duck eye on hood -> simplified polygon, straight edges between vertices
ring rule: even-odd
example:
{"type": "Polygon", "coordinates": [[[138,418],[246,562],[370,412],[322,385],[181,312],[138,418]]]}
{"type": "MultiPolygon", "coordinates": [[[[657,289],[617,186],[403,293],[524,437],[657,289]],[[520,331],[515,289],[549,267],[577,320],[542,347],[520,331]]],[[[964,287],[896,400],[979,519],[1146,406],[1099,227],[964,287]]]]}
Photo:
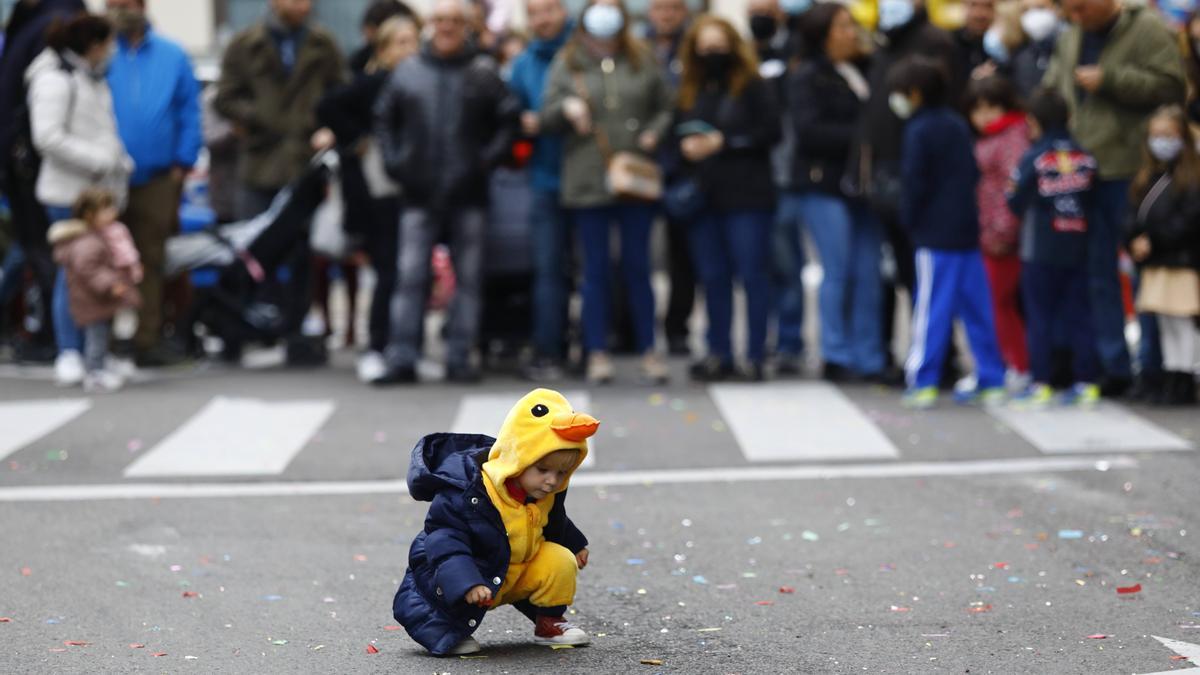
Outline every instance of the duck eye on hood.
{"type": "Polygon", "coordinates": [[[531,414],[535,417],[543,417],[550,412],[548,407],[543,404],[536,404],[531,410],[531,414]]]}

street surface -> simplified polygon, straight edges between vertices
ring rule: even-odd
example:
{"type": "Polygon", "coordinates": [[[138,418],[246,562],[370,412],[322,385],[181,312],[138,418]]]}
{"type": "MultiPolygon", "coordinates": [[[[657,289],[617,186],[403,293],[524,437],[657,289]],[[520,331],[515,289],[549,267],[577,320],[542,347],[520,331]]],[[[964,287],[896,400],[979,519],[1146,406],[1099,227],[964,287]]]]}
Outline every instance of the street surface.
{"type": "Polygon", "coordinates": [[[577,407],[601,419],[590,463],[574,477],[567,510],[591,541],[591,565],[582,572],[571,619],[594,635],[591,647],[553,650],[532,645],[529,622],[508,607],[489,614],[477,635],[485,651],[471,659],[427,657],[391,619],[391,600],[426,508],[403,491],[409,452],[420,435],[437,431],[496,432],[505,411],[530,385],[496,378],[475,389],[436,384],[379,391],[355,383],[348,353],[327,370],[209,369],[163,372],[106,397],[56,389],[43,371],[5,367],[0,378],[0,672],[50,672],[711,673],[1150,673],[1200,668],[1200,415],[1194,411],[1107,404],[1094,411],[989,411],[943,404],[929,413],[904,411],[895,392],[864,386],[835,387],[811,380],[707,387],[686,383],[681,360],[672,386],[651,389],[633,384],[635,363],[620,363],[625,384],[589,389],[576,380],[559,385],[577,407]]]}

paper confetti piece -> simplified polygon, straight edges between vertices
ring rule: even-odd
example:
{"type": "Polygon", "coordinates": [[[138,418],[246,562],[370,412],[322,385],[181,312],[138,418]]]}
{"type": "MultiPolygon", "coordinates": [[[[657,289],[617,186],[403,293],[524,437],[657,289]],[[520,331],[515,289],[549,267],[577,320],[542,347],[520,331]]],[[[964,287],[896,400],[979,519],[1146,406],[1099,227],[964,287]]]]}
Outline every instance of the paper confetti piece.
{"type": "Polygon", "coordinates": [[[183,598],[194,598],[199,596],[199,593],[194,591],[185,591],[181,593],[183,598]]]}
{"type": "Polygon", "coordinates": [[[890,611],[899,613],[903,613],[912,611],[912,608],[910,607],[891,605],[890,607],[890,611]]]}
{"type": "Polygon", "coordinates": [[[404,627],[397,625],[389,625],[384,627],[385,632],[386,631],[395,631],[400,630],[404,627]]]}
{"type": "Polygon", "coordinates": [[[775,604],[774,601],[766,600],[762,600],[764,601],[759,601],[755,602],[755,605],[762,606],[769,606],[775,604]]]}
{"type": "Polygon", "coordinates": [[[271,644],[275,645],[280,646],[288,644],[288,640],[284,639],[276,639],[278,640],[273,640],[272,639],[271,644]]]}
{"type": "Polygon", "coordinates": [[[1008,564],[1007,562],[996,562],[998,563],[994,563],[993,567],[997,569],[1007,569],[1009,565],[1008,564]]]}
{"type": "Polygon", "coordinates": [[[717,632],[723,629],[719,627],[712,627],[710,628],[705,628],[697,629],[696,632],[717,632]]]}
{"type": "Polygon", "coordinates": [[[795,594],[795,588],[790,586],[783,586],[778,589],[781,594],[795,594]]]}
{"type": "Polygon", "coordinates": [[[379,653],[379,649],[372,644],[368,644],[366,648],[366,653],[371,654],[375,654],[379,653]]]}
{"type": "Polygon", "coordinates": [[[551,649],[554,650],[568,649],[572,649],[575,647],[572,645],[551,645],[551,649]]]}
{"type": "Polygon", "coordinates": [[[165,652],[156,652],[151,655],[155,657],[161,657],[166,656],[169,654],[165,652]]]}
{"type": "Polygon", "coordinates": [[[28,577],[32,575],[32,569],[29,567],[23,567],[19,570],[22,576],[28,577]]]}
{"type": "Polygon", "coordinates": [[[322,645],[317,645],[313,647],[312,646],[312,651],[317,651],[321,650],[325,648],[325,645],[321,644],[322,645]]]}
{"type": "Polygon", "coordinates": [[[1109,636],[1105,634],[1093,634],[1085,637],[1088,639],[1098,640],[1105,639],[1109,636]]]}
{"type": "Polygon", "coordinates": [[[69,640],[62,643],[66,646],[88,646],[92,643],[84,641],[73,641],[69,640]]]}
{"type": "Polygon", "coordinates": [[[145,644],[135,643],[131,643],[130,645],[129,643],[129,648],[134,649],[141,649],[145,648],[145,644]]]}
{"type": "Polygon", "coordinates": [[[990,612],[993,608],[993,604],[985,604],[987,605],[969,607],[967,611],[973,613],[981,613],[990,612]]]}
{"type": "Polygon", "coordinates": [[[368,560],[367,556],[362,554],[354,554],[353,559],[357,562],[364,562],[368,560]]]}
{"type": "Polygon", "coordinates": [[[0,617],[0,623],[11,623],[12,619],[9,617],[0,617]]]}
{"type": "Polygon", "coordinates": [[[1057,536],[1061,539],[1081,539],[1083,536],[1083,532],[1079,530],[1070,530],[1064,529],[1059,531],[1057,536]]]}
{"type": "Polygon", "coordinates": [[[1119,594],[1132,594],[1141,592],[1142,588],[1140,583],[1131,586],[1123,587],[1117,587],[1116,592],[1119,594]]]}
{"type": "Polygon", "coordinates": [[[662,659],[641,659],[639,664],[646,665],[656,665],[654,666],[662,665],[663,663],[662,659]]]}

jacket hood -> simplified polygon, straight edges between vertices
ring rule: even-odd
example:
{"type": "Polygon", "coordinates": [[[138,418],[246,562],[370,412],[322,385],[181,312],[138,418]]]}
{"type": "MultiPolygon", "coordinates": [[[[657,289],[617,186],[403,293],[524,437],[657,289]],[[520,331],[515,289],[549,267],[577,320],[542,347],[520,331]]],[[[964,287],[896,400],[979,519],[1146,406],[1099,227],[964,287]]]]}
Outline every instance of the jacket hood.
{"type": "Polygon", "coordinates": [[[558,450],[569,449],[579,450],[578,457],[556,492],[560,493],[567,489],[570,478],[586,457],[588,452],[587,439],[594,434],[600,423],[595,418],[575,411],[565,397],[557,391],[546,389],[537,389],[530,392],[514,405],[508,414],[495,442],[482,469],[499,494],[506,495],[505,481],[516,476],[547,455],[558,450]]]}
{"type": "Polygon", "coordinates": [[[25,79],[26,83],[30,83],[39,76],[47,72],[58,71],[64,71],[63,66],[63,59],[54,49],[47,47],[31,62],[25,72],[25,79]]]}
{"type": "Polygon", "coordinates": [[[412,451],[407,477],[407,482],[410,495],[420,501],[431,501],[437,493],[445,489],[466,490],[480,474],[480,459],[495,442],[494,438],[483,435],[439,433],[426,436],[419,441],[412,451]]]}
{"type": "Polygon", "coordinates": [[[87,234],[91,230],[83,220],[73,219],[55,222],[50,228],[47,235],[48,242],[53,246],[66,242],[87,234]]]}

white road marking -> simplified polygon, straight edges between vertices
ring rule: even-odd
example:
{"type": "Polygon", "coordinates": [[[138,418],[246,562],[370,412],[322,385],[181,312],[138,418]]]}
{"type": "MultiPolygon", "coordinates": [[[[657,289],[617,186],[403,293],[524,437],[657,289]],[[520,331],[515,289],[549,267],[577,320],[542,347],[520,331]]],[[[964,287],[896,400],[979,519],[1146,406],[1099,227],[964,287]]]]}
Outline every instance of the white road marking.
{"type": "Polygon", "coordinates": [[[1161,451],[1193,450],[1193,446],[1187,441],[1143,419],[1117,404],[1103,402],[1094,408],[1052,408],[1041,410],[1022,410],[1009,406],[999,406],[987,408],[990,414],[1011,428],[1045,454],[1059,454],[1089,452],[1161,451]]]}
{"type": "Polygon", "coordinates": [[[738,442],[746,458],[752,462],[773,461],[888,458],[899,457],[898,449],[838,388],[825,383],[788,383],[717,385],[709,387],[709,394],[738,442]]]}
{"type": "Polygon", "coordinates": [[[127,467],[123,474],[128,477],[272,475],[281,473],[297,453],[325,422],[334,410],[334,402],[326,400],[275,402],[247,399],[216,397],[199,412],[156,446],[127,467]]]}
{"type": "MultiPolygon", "coordinates": [[[[1184,657],[1193,664],[1200,664],[1200,645],[1151,635],[1153,638],[1179,655],[1184,657]]],[[[1200,667],[1193,667],[1193,668],[1170,670],[1144,674],[1145,675],[1181,675],[1185,674],[1196,675],[1200,675],[1200,667]]]]}
{"type": "MultiPolygon", "coordinates": [[[[781,481],[1006,475],[1055,472],[1127,470],[1139,468],[1139,462],[1131,456],[1045,457],[998,460],[784,466],[732,467],[674,470],[656,470],[582,473],[571,478],[573,487],[726,483],[781,481]]],[[[140,483],[39,486],[0,488],[0,502],[82,501],[169,498],[225,498],[258,497],[337,496],[373,494],[407,494],[406,480],[345,481],[226,483],[140,483]]]]}
{"type": "MultiPolygon", "coordinates": [[[[450,433],[483,434],[494,436],[498,433],[510,408],[528,392],[523,391],[510,393],[467,394],[462,397],[453,423],[450,428],[450,433]]],[[[577,411],[592,414],[590,394],[585,391],[567,391],[562,393],[577,411]]],[[[595,465],[596,443],[594,437],[588,441],[588,454],[580,468],[590,468],[595,465]]]]}
{"type": "Polygon", "coordinates": [[[0,460],[62,426],[91,408],[91,402],[86,399],[50,399],[44,400],[9,402],[0,403],[0,428],[3,432],[0,436],[0,460]]]}

